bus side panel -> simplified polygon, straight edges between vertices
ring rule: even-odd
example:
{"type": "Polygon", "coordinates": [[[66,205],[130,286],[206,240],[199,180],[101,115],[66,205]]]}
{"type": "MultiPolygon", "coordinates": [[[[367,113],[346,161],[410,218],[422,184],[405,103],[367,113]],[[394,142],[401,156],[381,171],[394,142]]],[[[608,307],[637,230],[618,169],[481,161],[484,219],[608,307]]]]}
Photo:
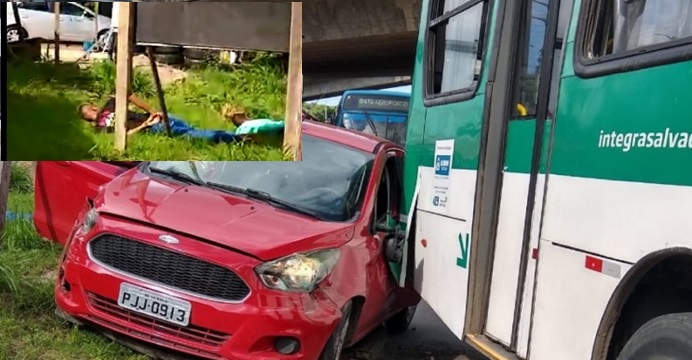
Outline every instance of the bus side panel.
{"type": "Polygon", "coordinates": [[[543,207],[543,198],[546,178],[546,174],[539,174],[537,178],[535,201],[536,202],[533,213],[533,220],[531,225],[530,240],[528,258],[527,272],[524,284],[524,289],[521,307],[520,320],[517,338],[517,355],[524,360],[528,357],[528,352],[530,333],[531,329],[532,309],[535,286],[534,281],[535,279],[537,260],[540,231],[540,223],[543,207]],[[534,250],[536,252],[534,257],[534,250]]]}
{"type": "Polygon", "coordinates": [[[449,192],[454,199],[449,210],[449,215],[438,215],[432,202],[434,169],[430,167],[420,167],[419,189],[415,238],[415,266],[414,281],[416,289],[447,326],[461,339],[463,335],[465,316],[468,281],[468,265],[471,254],[470,243],[471,221],[476,180],[476,171],[453,169],[450,174],[450,183],[460,185],[449,192]]]}
{"type": "MultiPolygon", "coordinates": [[[[632,262],[651,252],[673,246],[692,246],[689,235],[692,231],[692,224],[689,220],[692,208],[692,124],[689,107],[692,102],[692,60],[668,65],[586,79],[569,74],[564,74],[561,84],[551,166],[551,177],[543,238],[583,250],[632,262]],[[557,182],[554,174],[562,175],[557,182]]],[[[573,46],[570,42],[565,73],[572,68],[573,46]]]]}
{"type": "Polygon", "coordinates": [[[415,255],[415,269],[414,281],[416,289],[427,302],[435,312],[458,338],[462,340],[465,320],[468,277],[468,272],[462,265],[466,266],[468,262],[469,246],[470,223],[419,210],[417,216],[415,255]],[[467,255],[462,255],[462,247],[466,247],[463,252],[467,255]]]}
{"type": "Polygon", "coordinates": [[[530,354],[530,360],[579,360],[590,359],[594,340],[605,308],[614,290],[631,266],[627,264],[597,258],[588,260],[585,253],[557,246],[543,239],[540,245],[540,255],[538,266],[536,295],[530,354]]]}

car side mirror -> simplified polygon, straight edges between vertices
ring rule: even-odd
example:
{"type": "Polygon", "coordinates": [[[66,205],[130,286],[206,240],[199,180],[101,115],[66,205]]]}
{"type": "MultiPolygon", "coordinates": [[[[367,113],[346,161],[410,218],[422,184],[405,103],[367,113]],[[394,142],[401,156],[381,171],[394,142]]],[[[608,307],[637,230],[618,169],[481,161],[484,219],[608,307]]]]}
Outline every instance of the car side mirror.
{"type": "Polygon", "coordinates": [[[381,232],[387,234],[395,234],[398,229],[398,224],[389,211],[383,221],[374,224],[374,232],[381,232]]]}
{"type": "Polygon", "coordinates": [[[384,252],[385,258],[387,262],[396,263],[400,263],[403,257],[405,240],[405,237],[401,236],[398,234],[392,234],[385,237],[383,242],[384,248],[384,252]]]}

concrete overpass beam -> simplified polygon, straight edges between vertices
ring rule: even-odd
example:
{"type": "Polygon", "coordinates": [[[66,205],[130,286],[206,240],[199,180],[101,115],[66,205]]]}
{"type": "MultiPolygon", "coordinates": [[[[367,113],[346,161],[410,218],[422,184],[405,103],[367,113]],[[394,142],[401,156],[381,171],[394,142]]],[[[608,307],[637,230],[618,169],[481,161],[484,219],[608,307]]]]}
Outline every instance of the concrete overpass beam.
{"type": "Polygon", "coordinates": [[[312,79],[306,78],[304,82],[304,87],[303,100],[307,101],[341,95],[345,91],[351,89],[380,89],[390,87],[406,85],[411,83],[411,76],[385,76],[383,77],[372,77],[329,79],[312,79]]]}

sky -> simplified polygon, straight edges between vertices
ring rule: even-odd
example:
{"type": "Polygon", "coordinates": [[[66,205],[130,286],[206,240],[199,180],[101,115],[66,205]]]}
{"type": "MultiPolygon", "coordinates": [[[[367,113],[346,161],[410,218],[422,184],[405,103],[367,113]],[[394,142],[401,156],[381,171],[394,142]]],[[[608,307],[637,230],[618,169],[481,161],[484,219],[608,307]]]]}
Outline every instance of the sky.
{"type": "MultiPolygon", "coordinates": [[[[341,96],[335,96],[337,97],[326,98],[315,101],[311,101],[308,103],[316,103],[331,106],[337,106],[341,98],[341,96]]],[[[384,89],[381,90],[387,90],[400,92],[409,93],[411,92],[411,87],[412,86],[408,85],[406,86],[402,86],[384,89]]]]}

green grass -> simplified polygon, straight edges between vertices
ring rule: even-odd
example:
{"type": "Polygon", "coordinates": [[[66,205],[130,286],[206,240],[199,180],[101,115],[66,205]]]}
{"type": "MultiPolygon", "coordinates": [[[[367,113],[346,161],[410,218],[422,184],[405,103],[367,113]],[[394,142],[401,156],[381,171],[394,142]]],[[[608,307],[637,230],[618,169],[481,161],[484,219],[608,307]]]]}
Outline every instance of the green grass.
{"type": "MultiPolygon", "coordinates": [[[[40,160],[203,160],[272,161],[289,160],[287,154],[278,146],[262,146],[254,144],[218,144],[140,133],[129,138],[127,151],[122,154],[113,149],[113,134],[94,134],[89,125],[80,119],[77,112],[79,105],[85,102],[103,103],[108,96],[114,93],[115,74],[114,65],[109,62],[95,63],[92,67],[82,70],[75,64],[56,64],[41,62],[12,61],[8,64],[7,107],[6,115],[9,136],[7,148],[8,159],[33,161],[40,160]]],[[[177,115],[199,128],[233,130],[233,125],[223,119],[218,110],[225,104],[230,103],[243,106],[255,117],[283,118],[285,106],[286,82],[285,70],[279,61],[272,56],[259,56],[252,62],[229,70],[216,67],[190,70],[188,78],[165,87],[166,101],[169,113],[177,115]]],[[[133,90],[155,108],[158,103],[150,75],[143,71],[136,71],[133,80],[133,90]]]]}
{"type": "MultiPolygon", "coordinates": [[[[78,360],[105,359],[143,360],[148,358],[135,353],[93,332],[71,325],[54,315],[54,304],[53,289],[60,251],[59,247],[40,238],[35,231],[32,222],[24,220],[7,222],[0,251],[0,360],[31,360],[35,359],[58,360],[78,360]]],[[[24,168],[14,165],[8,210],[18,212],[33,212],[33,193],[25,189],[23,184],[31,179],[24,168]]]]}

